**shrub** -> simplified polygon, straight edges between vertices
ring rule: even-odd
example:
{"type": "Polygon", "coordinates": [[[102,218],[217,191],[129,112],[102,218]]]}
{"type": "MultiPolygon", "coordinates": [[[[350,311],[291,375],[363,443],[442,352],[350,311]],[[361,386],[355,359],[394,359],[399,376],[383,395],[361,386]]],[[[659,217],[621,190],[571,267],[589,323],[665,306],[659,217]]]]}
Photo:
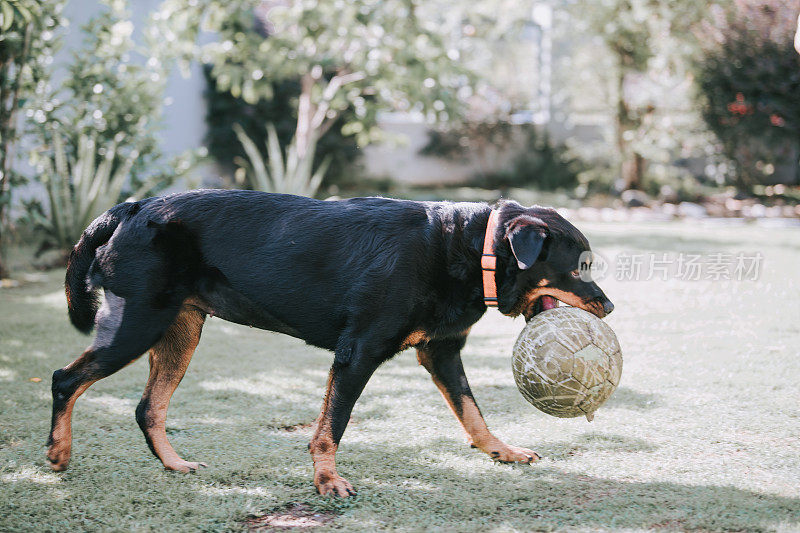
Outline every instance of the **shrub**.
{"type": "Polygon", "coordinates": [[[190,169],[195,154],[184,154],[169,162],[160,151],[158,135],[167,70],[156,56],[154,46],[138,46],[133,40],[134,27],[123,0],[104,1],[105,8],[82,27],[84,45],[74,52],[61,85],[39,94],[33,123],[31,161],[47,194],[47,206],[35,201],[26,203],[28,218],[41,233],[44,248],[70,249],[86,226],[99,214],[126,198],[152,194],[168,186],[190,169]]]}
{"type": "Polygon", "coordinates": [[[237,157],[235,161],[239,166],[236,172],[237,184],[242,185],[246,183],[254,189],[269,192],[293,194],[312,197],[317,193],[330,162],[330,156],[325,157],[315,171],[312,165],[315,158],[316,138],[308,146],[310,157],[299,157],[297,144],[293,138],[287,147],[285,156],[274,125],[270,123],[266,125],[267,137],[265,149],[269,157],[264,158],[254,141],[247,135],[239,124],[234,124],[233,129],[247,155],[247,159],[237,157]]]}
{"type": "Polygon", "coordinates": [[[800,168],[796,163],[800,141],[800,57],[792,46],[797,13],[800,3],[775,0],[746,1],[738,0],[726,11],[721,12],[707,28],[703,55],[696,64],[697,79],[705,121],[721,142],[726,156],[736,163],[733,180],[738,187],[749,190],[756,184],[776,181],[775,169],[782,166],[794,167],[790,180],[797,181],[800,168]]]}
{"type": "Polygon", "coordinates": [[[137,153],[124,191],[134,190],[157,173],[168,177],[170,170],[160,151],[157,133],[160,128],[167,71],[156,56],[153,43],[140,45],[134,42],[133,36],[135,28],[127,8],[127,2],[106,0],[98,13],[80,28],[84,38],[82,46],[73,52],[70,62],[66,65],[63,80],[52,93],[43,94],[39,107],[43,117],[36,133],[40,146],[53,146],[50,126],[57,125],[60,133],[65,136],[65,150],[74,156],[81,134],[96,138],[99,147],[115,142],[118,156],[137,153]]]}
{"type": "Polygon", "coordinates": [[[446,131],[436,130],[429,133],[429,141],[419,152],[424,155],[437,156],[452,160],[475,162],[482,170],[472,180],[473,185],[492,188],[530,187],[542,190],[573,189],[578,185],[578,179],[585,166],[563,143],[554,143],[547,132],[540,132],[534,125],[515,126],[505,121],[491,123],[467,123],[446,131]],[[487,154],[501,146],[515,144],[519,146],[508,165],[500,169],[492,168],[491,157],[487,154]]]}
{"type": "Polygon", "coordinates": [[[509,177],[513,179],[509,186],[535,187],[542,190],[573,189],[578,183],[578,177],[584,166],[580,160],[570,154],[566,146],[561,143],[553,143],[547,133],[538,133],[536,129],[528,126],[525,130],[525,144],[513,160],[509,177]]]}
{"type": "Polygon", "coordinates": [[[62,251],[62,259],[66,259],[68,250],[78,241],[84,229],[100,214],[116,205],[137,156],[135,152],[122,155],[118,153],[119,143],[115,141],[99,146],[97,138],[82,134],[78,138],[77,149],[71,155],[66,147],[68,140],[64,135],[54,131],[51,136],[53,147],[47,147],[42,156],[33,158],[42,170],[39,179],[46,189],[49,207],[44,207],[37,199],[26,204],[27,213],[34,227],[44,237],[40,251],[54,248],[62,251]]]}

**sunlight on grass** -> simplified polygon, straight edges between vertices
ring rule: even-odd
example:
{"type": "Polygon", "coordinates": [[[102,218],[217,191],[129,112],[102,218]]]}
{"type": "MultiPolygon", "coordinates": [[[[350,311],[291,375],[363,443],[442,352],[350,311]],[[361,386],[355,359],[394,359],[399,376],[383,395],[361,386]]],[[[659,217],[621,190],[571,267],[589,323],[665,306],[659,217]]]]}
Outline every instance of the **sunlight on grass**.
{"type": "Polygon", "coordinates": [[[137,401],[129,399],[125,399],[107,395],[88,394],[81,401],[95,408],[106,412],[110,414],[119,415],[129,415],[136,407],[137,401]]]}
{"type": "Polygon", "coordinates": [[[63,479],[55,473],[51,472],[43,472],[31,467],[24,467],[16,472],[0,475],[0,482],[9,483],[23,481],[39,484],[45,484],[49,485],[62,483],[63,479]]]}
{"type": "Polygon", "coordinates": [[[264,498],[270,496],[270,495],[264,488],[260,487],[249,488],[245,487],[202,487],[199,492],[214,496],[226,496],[236,494],[241,495],[256,496],[260,498],[264,498]]]}
{"type": "Polygon", "coordinates": [[[63,290],[59,290],[45,294],[27,297],[23,299],[23,303],[34,304],[42,304],[54,309],[63,310],[66,305],[66,299],[63,290]]]}

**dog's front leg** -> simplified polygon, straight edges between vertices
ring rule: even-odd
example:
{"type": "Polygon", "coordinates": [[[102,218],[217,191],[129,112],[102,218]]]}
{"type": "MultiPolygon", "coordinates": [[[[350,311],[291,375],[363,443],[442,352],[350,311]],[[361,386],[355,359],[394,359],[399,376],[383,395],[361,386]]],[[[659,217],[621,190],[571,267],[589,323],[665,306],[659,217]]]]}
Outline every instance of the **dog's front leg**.
{"type": "Polygon", "coordinates": [[[488,454],[496,461],[507,462],[530,463],[540,458],[538,454],[528,449],[508,445],[502,442],[490,432],[472,395],[463,367],[460,355],[460,351],[466,341],[466,337],[456,339],[432,341],[417,348],[419,363],[426,368],[468,436],[470,445],[479,449],[488,454]]]}
{"type": "Polygon", "coordinates": [[[309,449],[314,463],[314,484],[321,495],[336,495],[344,497],[357,494],[351,484],[336,473],[335,456],[341,438],[348,423],[354,405],[379,362],[369,358],[356,355],[348,362],[335,361],[330,370],[325,397],[315,433],[309,445],[309,449]]]}

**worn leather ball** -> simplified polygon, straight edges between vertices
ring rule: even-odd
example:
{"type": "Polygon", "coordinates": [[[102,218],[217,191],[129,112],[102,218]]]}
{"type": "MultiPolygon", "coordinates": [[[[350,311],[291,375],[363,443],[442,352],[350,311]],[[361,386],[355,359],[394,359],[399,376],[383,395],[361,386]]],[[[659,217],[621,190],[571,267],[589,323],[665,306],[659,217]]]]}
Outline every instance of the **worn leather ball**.
{"type": "Polygon", "coordinates": [[[595,412],[611,395],[618,385],[622,369],[622,358],[620,346],[615,333],[605,322],[584,310],[572,307],[558,307],[541,312],[528,322],[516,341],[513,351],[512,369],[517,386],[522,394],[530,403],[543,412],[558,417],[571,417],[584,416],[591,422],[595,412]]]}

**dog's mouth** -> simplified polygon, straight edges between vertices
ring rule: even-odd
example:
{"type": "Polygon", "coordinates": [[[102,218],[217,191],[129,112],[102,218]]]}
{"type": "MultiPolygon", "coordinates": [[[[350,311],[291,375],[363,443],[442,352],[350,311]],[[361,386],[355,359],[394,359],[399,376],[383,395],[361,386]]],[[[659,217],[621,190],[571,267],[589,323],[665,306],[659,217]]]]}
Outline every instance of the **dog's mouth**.
{"type": "Polygon", "coordinates": [[[570,301],[563,301],[554,296],[544,294],[532,300],[522,313],[525,317],[526,321],[530,321],[536,315],[544,311],[558,307],[561,302],[566,305],[580,308],[602,319],[610,312],[606,310],[601,302],[597,300],[586,302],[575,299],[569,298],[570,301]]]}
{"type": "Polygon", "coordinates": [[[530,321],[533,317],[542,312],[551,309],[553,309],[559,306],[559,300],[552,296],[542,295],[534,300],[523,312],[526,321],[530,321]]]}

